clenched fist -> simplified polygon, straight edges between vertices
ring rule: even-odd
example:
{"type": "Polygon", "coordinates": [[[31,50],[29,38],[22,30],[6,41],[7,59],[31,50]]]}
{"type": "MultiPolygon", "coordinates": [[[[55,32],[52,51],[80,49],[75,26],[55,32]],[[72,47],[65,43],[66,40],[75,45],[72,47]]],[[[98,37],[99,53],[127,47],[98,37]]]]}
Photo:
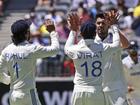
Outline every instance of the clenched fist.
{"type": "Polygon", "coordinates": [[[55,30],[55,26],[53,21],[49,19],[48,18],[45,22],[45,25],[48,32],[56,31],[55,30]]]}

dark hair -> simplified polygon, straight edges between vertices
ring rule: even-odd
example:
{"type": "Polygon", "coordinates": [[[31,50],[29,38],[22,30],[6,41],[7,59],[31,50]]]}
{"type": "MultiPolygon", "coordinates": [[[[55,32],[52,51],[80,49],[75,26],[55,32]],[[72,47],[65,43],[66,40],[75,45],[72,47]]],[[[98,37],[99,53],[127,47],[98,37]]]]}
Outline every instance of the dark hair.
{"type": "Polygon", "coordinates": [[[129,49],[128,51],[129,55],[133,56],[137,56],[138,54],[138,52],[134,49],[129,49]]]}
{"type": "Polygon", "coordinates": [[[102,12],[98,12],[96,15],[96,21],[97,19],[98,18],[105,18],[104,13],[102,12]]]}
{"type": "Polygon", "coordinates": [[[81,26],[80,30],[82,35],[84,39],[93,39],[95,37],[96,33],[96,26],[92,21],[88,21],[84,23],[81,25],[81,26]]]}
{"type": "Polygon", "coordinates": [[[14,44],[17,45],[22,42],[26,40],[26,38],[27,40],[26,35],[29,29],[30,24],[27,24],[29,23],[25,20],[19,20],[15,22],[14,22],[11,27],[11,31],[13,35],[11,37],[14,44]]]}
{"type": "Polygon", "coordinates": [[[130,42],[129,40],[130,44],[128,48],[127,47],[128,50],[132,49],[137,51],[139,49],[138,42],[135,40],[130,40],[130,42]]]}

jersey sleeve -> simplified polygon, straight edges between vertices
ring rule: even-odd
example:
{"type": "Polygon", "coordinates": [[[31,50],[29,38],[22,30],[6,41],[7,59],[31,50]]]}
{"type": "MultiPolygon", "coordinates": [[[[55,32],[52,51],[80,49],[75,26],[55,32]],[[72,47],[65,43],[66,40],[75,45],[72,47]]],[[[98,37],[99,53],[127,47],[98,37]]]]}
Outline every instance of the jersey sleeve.
{"type": "Polygon", "coordinates": [[[53,31],[53,33],[52,31],[50,35],[51,39],[51,45],[50,46],[46,46],[38,45],[34,46],[32,50],[32,53],[35,58],[39,58],[48,57],[56,55],[59,51],[59,47],[58,34],[57,32],[53,31]]]}
{"type": "Polygon", "coordinates": [[[111,26],[113,38],[112,43],[104,43],[104,50],[106,50],[108,52],[115,52],[120,49],[120,40],[119,31],[117,27],[118,26],[113,25],[111,26]]]}
{"type": "Polygon", "coordinates": [[[72,59],[76,59],[77,55],[76,54],[77,45],[74,45],[76,33],[75,31],[71,31],[67,40],[64,48],[65,54],[71,58],[72,59]]]}
{"type": "Polygon", "coordinates": [[[1,82],[7,85],[10,83],[10,77],[4,70],[4,66],[5,68],[6,63],[3,53],[0,55],[0,82],[1,82]]]}
{"type": "Polygon", "coordinates": [[[128,55],[127,57],[126,57],[122,60],[122,64],[128,69],[131,69],[134,63],[131,58],[130,60],[128,55]]]}

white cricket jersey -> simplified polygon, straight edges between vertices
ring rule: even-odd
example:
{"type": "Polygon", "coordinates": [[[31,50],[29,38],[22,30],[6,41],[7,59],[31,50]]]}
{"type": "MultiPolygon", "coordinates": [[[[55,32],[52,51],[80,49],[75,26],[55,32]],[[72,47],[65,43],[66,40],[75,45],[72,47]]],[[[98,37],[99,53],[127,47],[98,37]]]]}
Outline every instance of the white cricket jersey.
{"type": "Polygon", "coordinates": [[[7,86],[10,82],[10,77],[6,72],[2,72],[1,74],[0,72],[0,82],[6,84],[7,86]]]}
{"type": "Polygon", "coordinates": [[[127,69],[131,69],[133,67],[134,63],[134,62],[129,55],[123,59],[122,62],[125,67],[127,67],[127,69]]]}
{"type": "Polygon", "coordinates": [[[129,55],[122,60],[124,66],[129,70],[130,70],[129,73],[130,71],[132,75],[140,75],[140,56],[138,56],[138,63],[136,65],[134,62],[129,55]]]}
{"type": "MultiPolygon", "coordinates": [[[[74,84],[78,86],[98,86],[98,85],[101,86],[102,82],[102,76],[104,68],[104,66],[108,57],[112,52],[117,51],[117,47],[119,46],[119,40],[120,42],[118,31],[117,29],[115,32],[115,35],[113,37],[113,44],[109,44],[97,43],[92,39],[87,39],[85,40],[81,39],[81,41],[76,45],[74,45],[75,33],[73,32],[71,32],[65,46],[65,53],[72,59],[73,59],[76,71],[74,80],[74,84]]],[[[90,90],[88,89],[84,90],[86,91],[90,90]]]]}
{"type": "Polygon", "coordinates": [[[9,45],[3,50],[1,55],[0,58],[0,73],[2,73],[4,72],[2,68],[5,66],[7,66],[11,78],[10,85],[11,90],[17,89],[26,90],[35,88],[35,71],[36,59],[39,58],[47,57],[52,56],[57,54],[59,50],[59,46],[58,37],[57,33],[53,31],[50,35],[51,39],[51,45],[49,46],[44,46],[31,44],[26,41],[23,42],[18,45],[17,46],[13,44],[13,43],[9,45]]]}
{"type": "MultiPolygon", "coordinates": [[[[109,58],[105,66],[105,69],[103,75],[103,91],[111,91],[117,89],[123,89],[125,92],[127,88],[124,75],[123,71],[123,67],[121,57],[121,47],[119,46],[120,47],[115,48],[119,50],[117,50],[114,52],[109,56],[107,57],[109,58]]],[[[105,40],[102,42],[107,43],[112,43],[112,34],[109,34],[105,40]]],[[[101,42],[101,40],[97,34],[96,36],[96,40],[97,42],[101,42]]],[[[110,27],[109,32],[113,33],[112,28],[111,29],[110,27]]]]}

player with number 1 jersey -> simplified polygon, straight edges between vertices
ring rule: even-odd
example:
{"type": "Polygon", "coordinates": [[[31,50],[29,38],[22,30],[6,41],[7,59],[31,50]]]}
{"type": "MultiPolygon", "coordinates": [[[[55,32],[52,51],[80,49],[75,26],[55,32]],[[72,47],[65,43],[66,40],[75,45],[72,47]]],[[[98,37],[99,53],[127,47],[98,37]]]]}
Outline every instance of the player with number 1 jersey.
{"type": "Polygon", "coordinates": [[[10,93],[9,95],[10,105],[41,105],[41,104],[38,97],[35,82],[35,69],[36,59],[45,57],[52,56],[56,55],[59,50],[58,34],[57,33],[55,30],[55,28],[52,21],[50,20],[46,20],[45,23],[47,28],[50,29],[51,44],[50,46],[46,46],[30,44],[28,41],[28,38],[30,34],[28,31],[29,30],[29,26],[25,20],[18,20],[12,24],[11,28],[12,34],[13,32],[12,39],[13,43],[9,44],[2,52],[1,56],[0,57],[0,74],[4,72],[3,69],[6,65],[7,66],[10,76],[11,81],[10,82],[10,93]]]}

